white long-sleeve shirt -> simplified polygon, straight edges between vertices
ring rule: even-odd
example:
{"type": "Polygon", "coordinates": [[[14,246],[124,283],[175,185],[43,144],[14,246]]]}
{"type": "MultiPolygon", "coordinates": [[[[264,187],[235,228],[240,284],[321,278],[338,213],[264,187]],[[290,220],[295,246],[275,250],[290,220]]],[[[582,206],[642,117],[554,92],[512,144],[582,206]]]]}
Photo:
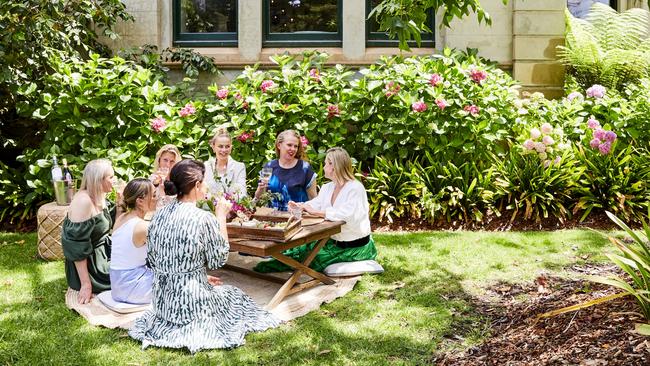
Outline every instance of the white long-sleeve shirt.
{"type": "Polygon", "coordinates": [[[211,158],[205,162],[205,175],[204,179],[211,193],[215,194],[220,193],[224,193],[233,194],[240,198],[247,195],[246,188],[246,169],[244,164],[235,160],[229,156],[225,174],[222,176],[218,176],[215,171],[215,158],[211,158]]]}
{"type": "Polygon", "coordinates": [[[340,241],[352,241],[366,236],[371,233],[371,229],[369,217],[369,207],[367,195],[365,188],[362,183],[356,180],[352,180],[347,182],[340,191],[333,205],[331,201],[335,186],[334,182],[327,183],[321,189],[317,197],[307,202],[311,207],[318,211],[324,211],[326,220],[347,222],[341,228],[341,233],[332,236],[332,239],[340,241]]]}

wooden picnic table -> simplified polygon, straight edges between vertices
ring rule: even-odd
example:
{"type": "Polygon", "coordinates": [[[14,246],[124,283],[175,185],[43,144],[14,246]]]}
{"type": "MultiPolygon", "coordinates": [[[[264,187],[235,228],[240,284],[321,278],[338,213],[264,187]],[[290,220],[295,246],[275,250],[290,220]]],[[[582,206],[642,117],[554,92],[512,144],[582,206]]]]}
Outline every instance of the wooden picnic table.
{"type": "Polygon", "coordinates": [[[230,250],[262,257],[270,256],[294,269],[293,273],[287,280],[235,266],[226,264],[224,268],[282,284],[282,286],[267,305],[268,310],[276,307],[286,296],[312,287],[321,283],[329,285],[334,284],[335,280],[321,273],[309,268],[309,264],[313,261],[317,254],[330,238],[341,231],[342,221],[323,221],[316,224],[305,226],[291,238],[284,242],[276,242],[272,241],[234,238],[229,240],[230,250]],[[314,241],[318,242],[302,263],[284,255],[283,251],[314,241]],[[309,276],[313,279],[302,283],[296,283],[302,274],[309,276]]]}

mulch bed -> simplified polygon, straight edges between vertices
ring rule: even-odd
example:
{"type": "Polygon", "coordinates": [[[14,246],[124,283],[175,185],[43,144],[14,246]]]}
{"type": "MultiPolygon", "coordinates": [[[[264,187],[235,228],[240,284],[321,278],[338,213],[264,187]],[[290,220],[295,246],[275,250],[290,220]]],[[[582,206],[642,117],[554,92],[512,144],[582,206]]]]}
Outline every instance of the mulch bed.
{"type": "MultiPolygon", "coordinates": [[[[565,279],[548,276],[539,276],[534,284],[526,285],[499,284],[490,288],[484,299],[475,300],[477,311],[491,322],[490,337],[481,344],[464,351],[450,350],[432,357],[432,363],[438,365],[634,365],[650,365],[650,338],[633,332],[635,323],[646,322],[640,313],[637,305],[632,297],[627,296],[579,310],[539,320],[536,316],[550,311],[581,303],[619,292],[611,287],[582,280],[565,279]]],[[[577,265],[571,268],[577,275],[602,275],[608,273],[622,274],[613,266],[577,265]]],[[[449,340],[443,345],[443,349],[463,348],[456,340],[449,340]]]]}

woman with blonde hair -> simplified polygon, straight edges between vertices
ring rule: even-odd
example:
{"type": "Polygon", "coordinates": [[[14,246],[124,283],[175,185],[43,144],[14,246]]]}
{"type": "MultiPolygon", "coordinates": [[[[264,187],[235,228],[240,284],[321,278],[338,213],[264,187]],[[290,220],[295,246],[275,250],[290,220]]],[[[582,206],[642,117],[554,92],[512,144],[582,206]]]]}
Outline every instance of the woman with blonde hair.
{"type": "Polygon", "coordinates": [[[116,213],[114,204],[106,200],[106,194],[112,191],[114,175],[110,160],[98,159],[89,162],[84,169],[80,189],[71,202],[68,213],[63,223],[61,240],[65,259],[66,280],[71,289],[79,291],[77,300],[81,305],[89,302],[93,293],[98,293],[110,289],[109,262],[111,246],[110,233],[116,213]]]}
{"type": "Polygon", "coordinates": [[[246,168],[244,164],[231,158],[232,146],[232,139],[226,128],[220,126],[210,141],[210,145],[216,156],[205,161],[205,179],[208,189],[212,195],[226,194],[240,198],[247,195],[246,188],[246,168]]]}
{"type": "Polygon", "coordinates": [[[153,277],[153,272],[146,265],[147,248],[146,243],[148,228],[148,223],[144,218],[147,213],[156,210],[156,191],[153,185],[147,178],[136,178],[128,183],[124,189],[122,201],[120,207],[124,213],[116,218],[111,238],[112,246],[110,268],[111,295],[115,301],[134,304],[145,304],[151,302],[151,296],[153,277]]]}
{"type": "Polygon", "coordinates": [[[171,202],[171,198],[166,196],[164,190],[164,182],[168,180],[171,169],[175,164],[177,162],[181,160],[181,154],[178,148],[172,144],[166,144],[159,149],[155,156],[152,175],[149,178],[157,189],[158,202],[158,206],[163,206],[171,202]]]}
{"type": "MultiPolygon", "coordinates": [[[[326,155],[324,169],[324,176],[332,181],[323,186],[317,197],[303,204],[291,201],[288,205],[290,209],[298,208],[312,215],[332,221],[345,221],[340,233],[333,236],[318,253],[310,265],[312,269],[321,272],[331,264],[339,262],[350,262],[376,259],[377,253],[371,233],[368,198],[365,188],[362,183],[355,179],[350,156],[343,148],[336,147],[328,150],[326,155]]],[[[302,262],[318,242],[313,242],[285,251],[285,255],[302,262]]],[[[260,262],[254,269],[259,272],[276,272],[290,270],[291,268],[274,259],[266,262],[260,262]]]]}
{"type": "Polygon", "coordinates": [[[271,192],[280,194],[281,199],[273,199],[271,205],[275,208],[282,211],[287,211],[287,205],[289,201],[304,202],[316,197],[317,191],[316,179],[317,175],[309,164],[305,159],[304,152],[304,147],[301,141],[300,134],[293,130],[286,130],[277,135],[275,148],[278,159],[268,162],[260,173],[260,178],[257,189],[254,197],[259,198],[267,189],[271,192]],[[270,178],[265,178],[261,173],[267,169],[272,171],[270,178]]]}

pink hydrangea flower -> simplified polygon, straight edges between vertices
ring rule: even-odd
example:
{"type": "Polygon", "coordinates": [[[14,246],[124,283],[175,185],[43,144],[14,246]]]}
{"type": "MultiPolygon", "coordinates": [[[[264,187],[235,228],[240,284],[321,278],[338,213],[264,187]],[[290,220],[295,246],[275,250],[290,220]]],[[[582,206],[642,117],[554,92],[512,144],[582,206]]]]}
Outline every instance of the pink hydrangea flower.
{"type": "Polygon", "coordinates": [[[244,132],[240,134],[240,135],[236,137],[237,140],[243,143],[245,143],[253,139],[254,133],[254,131],[250,131],[248,132],[244,132]]]}
{"type": "Polygon", "coordinates": [[[480,110],[480,109],[478,106],[474,105],[469,105],[464,107],[464,111],[468,112],[472,115],[474,116],[479,114],[480,110]]]}
{"type": "Polygon", "coordinates": [[[557,156],[554,160],[554,164],[557,165],[559,165],[561,161],[561,157],[559,156],[557,156]]]}
{"type": "Polygon", "coordinates": [[[449,105],[445,99],[439,98],[435,100],[435,102],[439,109],[443,110],[449,105]]]}
{"type": "Polygon", "coordinates": [[[272,80],[265,80],[261,83],[260,87],[261,91],[265,93],[271,89],[275,88],[276,86],[275,82],[272,80]]]}
{"type": "Polygon", "coordinates": [[[192,115],[196,112],[196,108],[190,103],[187,103],[179,112],[180,117],[188,117],[186,116],[192,115]]]}
{"type": "Polygon", "coordinates": [[[339,105],[334,105],[330,104],[327,108],[328,114],[327,118],[330,119],[336,117],[340,115],[340,110],[338,106],[339,105]]]}
{"type": "Polygon", "coordinates": [[[442,78],[439,74],[435,73],[430,76],[430,80],[429,81],[430,85],[434,87],[438,86],[442,82],[442,78]]]}
{"type": "Polygon", "coordinates": [[[541,136],[541,132],[540,130],[536,128],[532,128],[530,131],[530,136],[532,139],[536,139],[540,137],[541,136]]]}
{"type": "Polygon", "coordinates": [[[588,128],[593,129],[599,128],[600,127],[600,123],[592,116],[588,119],[587,124],[588,128]]]}
{"type": "Polygon", "coordinates": [[[590,142],[590,146],[593,148],[597,148],[600,145],[601,141],[597,138],[593,138],[590,142]]]}
{"type": "Polygon", "coordinates": [[[530,139],[528,139],[524,141],[523,146],[525,148],[528,150],[533,150],[535,147],[535,143],[530,139]]]}
{"type": "Polygon", "coordinates": [[[582,93],[575,91],[571,93],[567,96],[567,100],[570,101],[572,101],[577,98],[579,99],[583,99],[582,93]]]}
{"type": "Polygon", "coordinates": [[[388,98],[392,97],[392,96],[397,94],[401,89],[400,85],[392,81],[391,81],[386,84],[386,85],[384,89],[385,91],[385,96],[388,98]]]}
{"type": "MultiPolygon", "coordinates": [[[[227,88],[221,88],[216,92],[216,96],[220,99],[226,99],[228,96],[229,92],[227,88]]],[[[241,94],[236,94],[239,95],[241,94]]]]}
{"type": "Polygon", "coordinates": [[[598,146],[598,148],[601,154],[605,155],[610,153],[611,151],[611,142],[607,141],[602,143],[598,146]]]}
{"type": "Polygon", "coordinates": [[[548,134],[552,133],[553,129],[553,127],[548,123],[544,123],[544,125],[543,123],[540,129],[543,134],[548,134]]]}
{"type": "Polygon", "coordinates": [[[611,131],[606,131],[605,136],[605,140],[611,143],[613,143],[617,138],[617,136],[615,132],[611,131]]]}
{"type": "Polygon", "coordinates": [[[540,142],[536,142],[535,145],[535,149],[538,153],[542,153],[546,151],[546,145],[544,143],[540,142]]]}
{"type": "Polygon", "coordinates": [[[304,135],[300,137],[301,143],[304,147],[307,147],[308,146],[310,142],[306,137],[306,135],[305,137],[304,135]]]}
{"type": "Polygon", "coordinates": [[[487,72],[486,72],[482,70],[473,69],[471,70],[470,71],[470,77],[475,83],[480,84],[488,77],[487,72]]]}
{"type": "Polygon", "coordinates": [[[154,132],[159,133],[165,129],[166,127],[167,122],[163,117],[159,116],[158,117],[153,119],[150,121],[151,127],[154,132]]]}
{"type": "Polygon", "coordinates": [[[427,110],[428,106],[422,101],[416,101],[418,102],[414,102],[411,107],[414,112],[423,112],[427,110]]]}
{"type": "Polygon", "coordinates": [[[318,69],[314,68],[313,68],[309,71],[309,75],[312,80],[316,82],[320,82],[320,74],[318,69]]]}
{"type": "Polygon", "coordinates": [[[240,100],[243,98],[241,94],[238,92],[234,95],[235,99],[240,100]]]}
{"type": "Polygon", "coordinates": [[[601,85],[597,84],[595,84],[586,90],[586,95],[589,97],[598,98],[602,98],[605,96],[606,92],[606,88],[601,85]]]}
{"type": "Polygon", "coordinates": [[[544,145],[549,146],[549,145],[553,145],[555,141],[554,140],[551,136],[547,135],[543,137],[542,141],[544,145]]]}
{"type": "Polygon", "coordinates": [[[596,128],[593,133],[593,136],[598,139],[602,141],[605,141],[606,131],[601,128],[596,128]]]}

